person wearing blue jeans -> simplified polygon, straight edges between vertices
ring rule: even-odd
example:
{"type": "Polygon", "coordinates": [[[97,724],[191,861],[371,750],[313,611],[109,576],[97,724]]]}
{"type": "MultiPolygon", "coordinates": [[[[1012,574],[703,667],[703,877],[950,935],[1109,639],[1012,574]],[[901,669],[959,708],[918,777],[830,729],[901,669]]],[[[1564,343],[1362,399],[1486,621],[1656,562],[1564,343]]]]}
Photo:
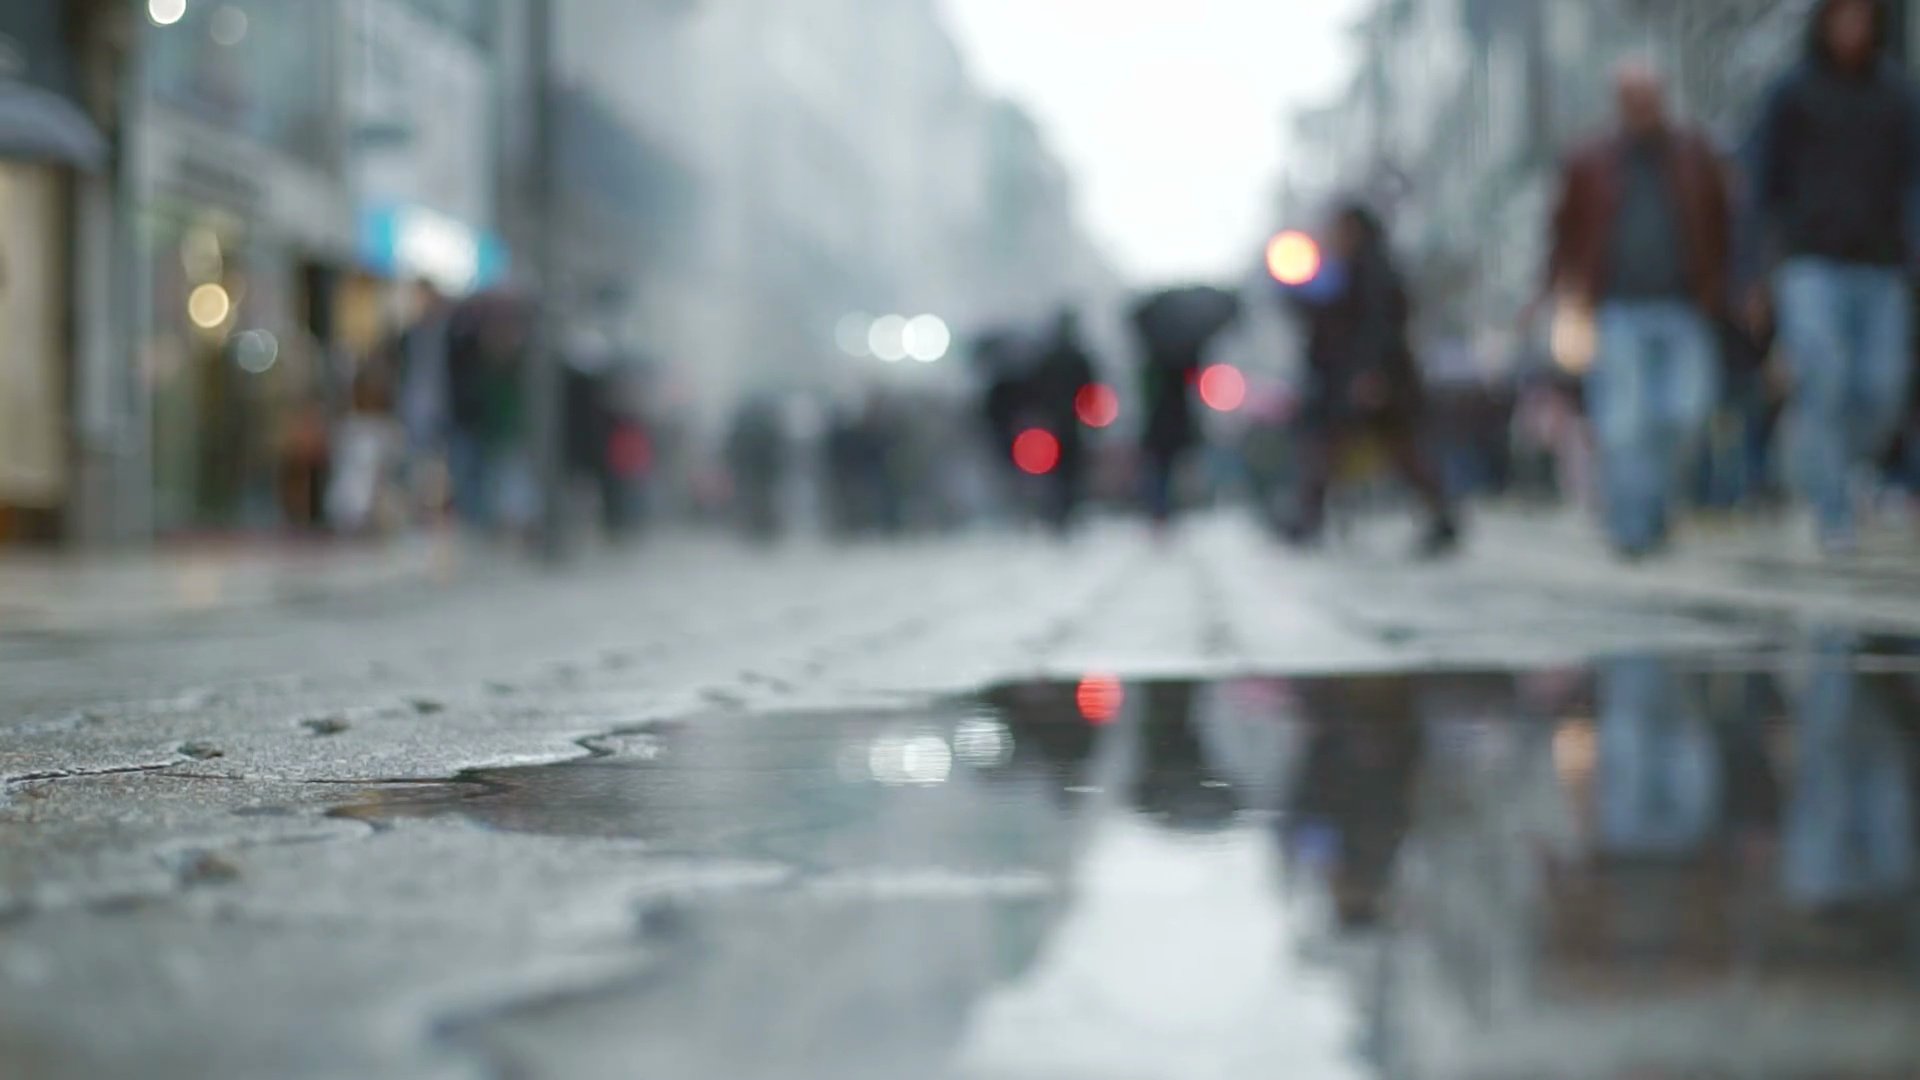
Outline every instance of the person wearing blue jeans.
{"type": "Polygon", "coordinates": [[[1673,500],[1718,399],[1722,366],[1712,313],[1723,308],[1731,221],[1727,174],[1721,159],[1704,136],[1669,119],[1661,79],[1650,68],[1630,63],[1617,74],[1620,127],[1576,151],[1566,165],[1553,231],[1547,290],[1593,307],[1597,316],[1597,356],[1589,377],[1589,404],[1600,455],[1608,538],[1623,556],[1636,559],[1658,551],[1668,538],[1673,500]]]}
{"type": "Polygon", "coordinates": [[[1775,283],[1777,320],[1794,390],[1788,433],[1789,472],[1811,506],[1824,544],[1831,550],[1852,544],[1855,529],[1851,479],[1857,466],[1876,460],[1897,432],[1906,413],[1911,372],[1911,297],[1906,276],[1900,269],[1805,257],[1789,260],[1778,270],[1775,283]]]}
{"type": "Polygon", "coordinates": [[[1598,312],[1599,356],[1589,378],[1589,404],[1604,471],[1605,518],[1609,537],[1619,550],[1629,555],[1649,554],[1664,543],[1670,524],[1672,495],[1700,442],[1720,391],[1720,366],[1714,329],[1693,305],[1683,300],[1621,300],[1604,301],[1598,312]]]}
{"type": "MultiPolygon", "coordinates": [[[[1812,508],[1824,550],[1844,553],[1856,542],[1851,480],[1855,469],[1880,456],[1896,432],[1911,372],[1911,302],[1907,269],[1914,250],[1908,234],[1916,222],[1908,207],[1920,181],[1920,135],[1913,86],[1888,56],[1893,24],[1882,0],[1823,0],[1812,10],[1805,59],[1773,87],[1749,145],[1754,245],[1775,267],[1771,297],[1775,322],[1792,378],[1787,448],[1788,475],[1812,508]]],[[[1756,287],[1749,297],[1750,318],[1762,322],[1768,293],[1756,287]]]]}

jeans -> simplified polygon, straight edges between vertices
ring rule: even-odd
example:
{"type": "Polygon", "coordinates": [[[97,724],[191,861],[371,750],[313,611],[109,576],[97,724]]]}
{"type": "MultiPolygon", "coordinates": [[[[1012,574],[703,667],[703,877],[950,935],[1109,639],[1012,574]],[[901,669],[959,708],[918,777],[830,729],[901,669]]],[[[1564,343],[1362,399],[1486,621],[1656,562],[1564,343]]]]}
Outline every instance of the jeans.
{"type": "Polygon", "coordinates": [[[1911,369],[1911,299],[1904,274],[1898,268],[1848,264],[1813,258],[1797,258],[1783,265],[1776,284],[1780,334],[1789,358],[1793,379],[1793,401],[1788,433],[1790,476],[1812,507],[1823,534],[1831,538],[1848,538],[1854,527],[1849,478],[1855,467],[1881,454],[1905,414],[1911,369]]]}
{"type": "Polygon", "coordinates": [[[1816,642],[1816,654],[1797,703],[1794,742],[1796,784],[1783,827],[1781,868],[1785,895],[1801,906],[1894,899],[1909,892],[1916,879],[1914,794],[1904,737],[1891,721],[1898,706],[1854,671],[1849,643],[1835,635],[1822,634],[1816,642]]]}
{"type": "Polygon", "coordinates": [[[1598,360],[1589,378],[1590,405],[1602,463],[1606,526],[1612,542],[1626,551],[1644,551],[1665,537],[1670,502],[1716,402],[1720,379],[1716,337],[1708,320],[1692,305],[1681,301],[1609,301],[1598,310],[1598,360]]]}

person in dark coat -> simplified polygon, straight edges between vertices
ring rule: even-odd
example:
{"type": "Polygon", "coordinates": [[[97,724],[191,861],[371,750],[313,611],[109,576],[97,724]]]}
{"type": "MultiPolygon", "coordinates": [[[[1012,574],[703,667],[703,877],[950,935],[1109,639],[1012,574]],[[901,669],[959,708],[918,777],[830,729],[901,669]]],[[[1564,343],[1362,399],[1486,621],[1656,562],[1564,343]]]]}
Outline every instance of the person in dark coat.
{"type": "Polygon", "coordinates": [[[1598,354],[1591,375],[1594,433],[1602,456],[1607,532],[1617,551],[1632,559],[1651,554],[1666,544],[1673,504],[1684,470],[1703,443],[1720,392],[1721,360],[1713,319],[1724,309],[1730,216],[1727,171],[1704,134],[1670,117],[1660,76],[1645,65],[1629,62],[1615,74],[1620,120],[1615,128],[1576,149],[1564,166],[1561,195],[1552,222],[1547,295],[1566,296],[1597,314],[1598,354]]]}
{"type": "Polygon", "coordinates": [[[1157,526],[1165,526],[1173,516],[1175,480],[1182,457],[1201,441],[1202,427],[1193,402],[1193,388],[1199,380],[1207,348],[1239,318],[1240,304],[1237,294],[1211,286],[1191,285],[1161,290],[1144,298],[1132,311],[1133,326],[1145,356],[1141,385],[1145,414],[1140,447],[1145,499],[1150,517],[1157,526]]]}
{"type": "Polygon", "coordinates": [[[1323,529],[1328,492],[1339,453],[1355,436],[1371,436],[1382,445],[1402,479],[1424,503],[1430,519],[1418,549],[1425,556],[1443,555],[1458,545],[1457,518],[1436,468],[1421,452],[1420,429],[1424,411],[1424,390],[1408,338],[1410,307],[1404,282],[1394,264],[1381,223],[1368,207],[1352,202],[1336,214],[1332,252],[1347,269],[1342,292],[1323,305],[1308,308],[1308,382],[1304,403],[1301,505],[1287,533],[1296,544],[1317,541],[1323,529]]]}
{"type": "Polygon", "coordinates": [[[1048,521],[1056,530],[1068,528],[1084,496],[1088,466],[1086,444],[1076,408],[1077,397],[1096,380],[1094,361],[1082,341],[1077,314],[1064,310],[1057,318],[1053,331],[1040,357],[1030,383],[1030,400],[1041,425],[1058,440],[1060,453],[1058,464],[1049,475],[1048,521]]]}
{"type": "MultiPolygon", "coordinates": [[[[1792,369],[1792,473],[1813,510],[1821,546],[1843,554],[1856,544],[1851,474],[1884,451],[1899,425],[1912,373],[1911,343],[1912,303],[1906,270],[1914,254],[1909,200],[1920,180],[1920,145],[1913,86],[1887,56],[1891,24],[1888,9],[1878,0],[1823,0],[1812,10],[1806,59],[1777,83],[1763,109],[1748,148],[1753,217],[1747,239],[1773,271],[1771,285],[1776,326],[1792,369]]],[[[1765,290],[1756,286],[1748,305],[1754,322],[1764,318],[1765,290]]]]}

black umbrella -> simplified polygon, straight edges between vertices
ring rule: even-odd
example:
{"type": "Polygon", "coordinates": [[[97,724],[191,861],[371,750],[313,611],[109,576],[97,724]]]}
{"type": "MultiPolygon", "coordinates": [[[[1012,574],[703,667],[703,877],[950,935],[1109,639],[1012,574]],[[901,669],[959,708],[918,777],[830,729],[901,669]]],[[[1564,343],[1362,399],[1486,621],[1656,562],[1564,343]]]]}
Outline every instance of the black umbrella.
{"type": "Polygon", "coordinates": [[[0,79],[0,158],[59,162],[94,171],[103,166],[107,158],[107,144],[99,131],[79,105],[50,90],[15,79],[0,79]]]}
{"type": "Polygon", "coordinates": [[[1241,307],[1239,297],[1233,292],[1210,286],[1187,286],[1153,293],[1141,300],[1132,311],[1133,324],[1152,352],[1197,352],[1238,319],[1241,307]]]}

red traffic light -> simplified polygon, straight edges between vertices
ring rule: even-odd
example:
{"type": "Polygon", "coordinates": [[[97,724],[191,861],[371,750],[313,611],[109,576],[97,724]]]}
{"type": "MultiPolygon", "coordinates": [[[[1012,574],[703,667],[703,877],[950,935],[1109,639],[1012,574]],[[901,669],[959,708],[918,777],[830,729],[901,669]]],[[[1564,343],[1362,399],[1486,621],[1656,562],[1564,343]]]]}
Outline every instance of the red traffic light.
{"type": "Polygon", "coordinates": [[[1118,395],[1111,387],[1097,383],[1084,386],[1077,394],[1075,400],[1075,412],[1080,422],[1089,428],[1102,429],[1109,427],[1118,419],[1120,408],[1118,395]]]}
{"type": "Polygon", "coordinates": [[[1043,429],[1035,428],[1021,432],[1015,439],[1012,449],[1013,461],[1018,468],[1029,475],[1040,476],[1049,474],[1058,466],[1061,456],[1061,447],[1058,439],[1051,433],[1043,429]]]}

